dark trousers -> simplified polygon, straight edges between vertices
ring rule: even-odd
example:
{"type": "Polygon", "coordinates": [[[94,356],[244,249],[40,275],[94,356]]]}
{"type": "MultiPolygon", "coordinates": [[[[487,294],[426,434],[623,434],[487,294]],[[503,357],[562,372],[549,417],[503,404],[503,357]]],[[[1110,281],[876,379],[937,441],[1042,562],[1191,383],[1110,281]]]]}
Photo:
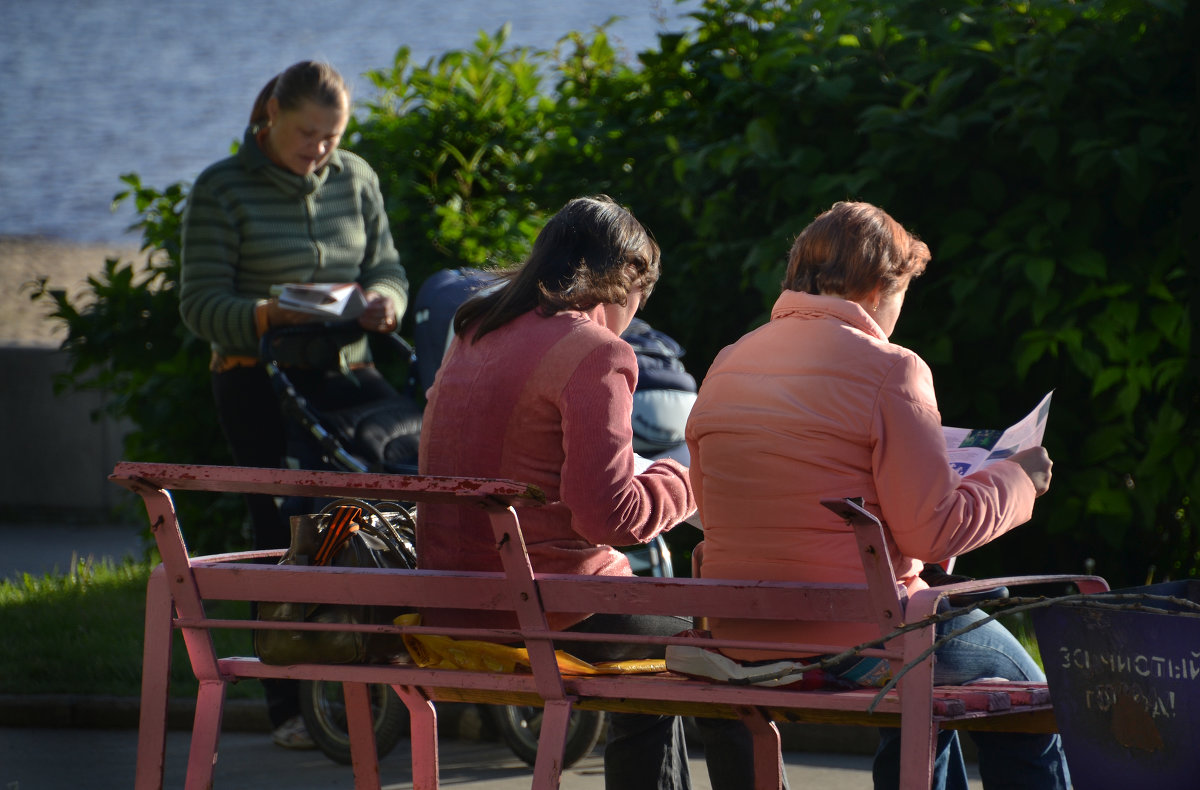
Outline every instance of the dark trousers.
{"type": "MultiPolygon", "coordinates": [[[[688,790],[691,785],[682,721],[678,717],[642,714],[612,713],[609,719],[609,732],[604,754],[606,790],[688,790]]],[[[692,627],[691,619],[671,616],[595,614],[567,630],[579,633],[626,633],[640,635],[671,636],[692,627]]],[[[555,646],[589,663],[663,657],[664,648],[646,650],[646,646],[614,643],[560,642],[555,646]]]]}
{"type": "MultiPolygon", "coordinates": [[[[679,717],[639,714],[611,713],[605,754],[605,790],[687,790],[691,785],[683,723],[679,717]]],[[[754,784],[753,747],[751,732],[740,720],[696,719],[697,729],[704,748],[709,778],[713,790],[742,790],[754,784]]],[[[670,636],[693,627],[690,619],[676,616],[595,614],[566,630],[581,633],[625,633],[643,635],[670,636]]],[[[649,649],[644,646],[613,643],[572,642],[560,640],[555,646],[589,663],[663,657],[665,648],[649,649]]]]}

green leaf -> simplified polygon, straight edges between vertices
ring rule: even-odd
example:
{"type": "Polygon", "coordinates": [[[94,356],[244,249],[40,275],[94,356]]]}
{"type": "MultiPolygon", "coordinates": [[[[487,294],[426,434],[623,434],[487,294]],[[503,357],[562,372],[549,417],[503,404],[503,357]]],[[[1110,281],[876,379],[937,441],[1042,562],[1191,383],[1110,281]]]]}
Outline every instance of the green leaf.
{"type": "Polygon", "coordinates": [[[751,150],[756,155],[763,158],[775,158],[778,154],[778,149],[772,124],[765,118],[755,118],[747,124],[746,133],[747,142],[751,150]]]}
{"type": "Polygon", "coordinates": [[[1154,305],[1149,312],[1149,316],[1152,323],[1166,339],[1178,343],[1183,331],[1187,317],[1187,312],[1183,305],[1176,303],[1154,305]]]}
{"type": "Polygon", "coordinates": [[[1138,165],[1138,151],[1133,145],[1114,149],[1111,154],[1113,160],[1127,176],[1134,177],[1137,175],[1138,165]]]}
{"type": "Polygon", "coordinates": [[[1117,406],[1122,413],[1129,414],[1134,412],[1140,400],[1141,392],[1141,388],[1133,381],[1127,381],[1126,385],[1122,388],[1117,397],[1117,406]]]}
{"type": "Polygon", "coordinates": [[[1050,126],[1039,126],[1030,131],[1026,136],[1026,144],[1033,148],[1043,163],[1049,165],[1054,161],[1058,149],[1059,135],[1057,128],[1050,126]]]}
{"type": "Polygon", "coordinates": [[[987,170],[981,169],[974,169],[970,175],[970,197],[979,205],[991,207],[998,205],[1005,200],[1007,193],[1004,181],[995,174],[987,170]]]}
{"type": "Polygon", "coordinates": [[[1054,277],[1055,269],[1055,263],[1052,259],[1044,257],[1032,257],[1026,260],[1024,267],[1025,275],[1033,285],[1037,293],[1045,294],[1054,277]]]}
{"type": "Polygon", "coordinates": [[[1125,372],[1123,368],[1105,368],[1094,378],[1090,393],[1092,397],[1100,394],[1112,387],[1125,378],[1125,372]]]}
{"type": "Polygon", "coordinates": [[[1109,489],[1098,489],[1089,493],[1087,501],[1087,512],[1091,514],[1113,516],[1123,518],[1131,516],[1132,512],[1128,492],[1109,489]]]}
{"type": "Polygon", "coordinates": [[[1033,365],[1043,358],[1050,346],[1046,340],[1042,338],[1024,343],[1018,352],[1014,365],[1016,371],[1019,378],[1024,379],[1033,365]]]}
{"type": "Polygon", "coordinates": [[[1098,252],[1089,248],[1068,254],[1063,260],[1063,265],[1073,273],[1098,280],[1105,280],[1107,276],[1106,263],[1105,258],[1098,252]]]}
{"type": "Polygon", "coordinates": [[[971,246],[975,241],[974,236],[966,233],[952,233],[943,239],[937,249],[933,251],[934,258],[953,258],[971,246]]]}

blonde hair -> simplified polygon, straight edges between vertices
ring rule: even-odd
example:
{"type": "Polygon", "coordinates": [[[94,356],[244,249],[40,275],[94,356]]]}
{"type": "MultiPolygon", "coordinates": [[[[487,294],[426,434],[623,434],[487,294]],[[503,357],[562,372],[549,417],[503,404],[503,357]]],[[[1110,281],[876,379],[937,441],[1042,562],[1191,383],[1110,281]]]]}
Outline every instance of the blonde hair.
{"type": "Polygon", "coordinates": [[[308,100],[327,107],[349,106],[350,101],[349,90],[340,73],[329,64],[321,61],[302,61],[292,65],[271,79],[260,91],[255,100],[250,117],[250,126],[260,126],[268,120],[267,104],[271,98],[277,99],[281,110],[287,111],[296,109],[308,100]]]}

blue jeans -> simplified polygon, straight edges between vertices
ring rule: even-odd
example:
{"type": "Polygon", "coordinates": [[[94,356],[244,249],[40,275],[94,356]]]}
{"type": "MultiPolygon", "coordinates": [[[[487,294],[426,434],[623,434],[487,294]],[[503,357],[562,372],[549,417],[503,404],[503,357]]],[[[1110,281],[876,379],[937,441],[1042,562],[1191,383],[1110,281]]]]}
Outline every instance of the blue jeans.
{"type": "MultiPolygon", "coordinates": [[[[977,747],[981,779],[987,790],[1069,790],[1071,785],[1059,735],[971,732],[971,736],[977,747]]],[[[934,682],[940,685],[960,685],[973,680],[992,677],[1018,681],[1045,681],[1044,674],[1016,639],[999,622],[993,621],[952,639],[936,651],[934,682]]],[[[933,790],[966,790],[968,783],[957,731],[942,731],[939,736],[935,760],[933,790]]],[[[895,728],[881,728],[881,740],[875,756],[873,771],[875,790],[898,788],[900,753],[900,730],[895,728]]],[[[938,637],[986,618],[986,614],[977,610],[937,625],[938,637]]]]}

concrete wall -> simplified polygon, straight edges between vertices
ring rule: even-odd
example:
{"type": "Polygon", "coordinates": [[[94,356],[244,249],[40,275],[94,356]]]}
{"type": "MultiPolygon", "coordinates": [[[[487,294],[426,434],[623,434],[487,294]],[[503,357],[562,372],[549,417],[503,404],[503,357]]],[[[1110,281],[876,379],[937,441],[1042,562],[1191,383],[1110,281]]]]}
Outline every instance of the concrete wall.
{"type": "Polygon", "coordinates": [[[91,414],[101,408],[103,400],[99,392],[54,394],[53,376],[66,368],[66,355],[56,349],[0,347],[0,436],[4,437],[5,450],[0,455],[0,519],[10,521],[39,521],[63,517],[82,521],[106,519],[114,506],[131,496],[105,479],[120,456],[125,427],[106,418],[93,421],[91,414]]]}

